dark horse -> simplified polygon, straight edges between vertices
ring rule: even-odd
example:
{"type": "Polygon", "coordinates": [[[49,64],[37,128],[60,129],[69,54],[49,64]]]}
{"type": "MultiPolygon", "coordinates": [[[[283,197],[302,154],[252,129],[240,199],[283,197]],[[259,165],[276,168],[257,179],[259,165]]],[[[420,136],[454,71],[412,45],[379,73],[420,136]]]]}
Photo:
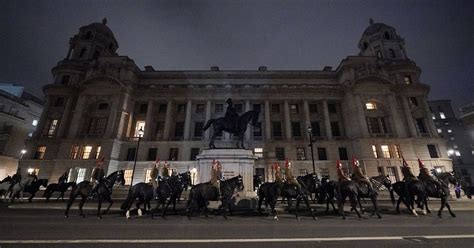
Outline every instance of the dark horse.
{"type": "Polygon", "coordinates": [[[259,198],[257,210],[260,214],[262,211],[261,206],[264,199],[265,201],[265,205],[270,205],[271,212],[275,220],[278,220],[277,211],[275,210],[275,206],[278,198],[281,197],[289,199],[289,204],[291,199],[296,199],[296,206],[295,215],[298,220],[299,218],[298,211],[301,200],[303,200],[310,212],[313,219],[316,219],[313,209],[309,206],[308,194],[310,194],[307,186],[302,181],[298,180],[301,186],[301,190],[299,193],[295,186],[286,183],[272,182],[268,182],[261,185],[258,191],[258,198],[259,198]]]}
{"type": "MultiPolygon", "coordinates": [[[[98,200],[98,205],[97,216],[100,220],[102,217],[101,215],[106,213],[110,208],[113,203],[111,196],[114,184],[118,181],[121,185],[125,185],[124,172],[122,169],[111,174],[106,178],[100,181],[96,189],[98,200]],[[100,212],[103,199],[109,202],[109,206],[107,208],[102,214],[100,212]]],[[[68,213],[71,206],[74,202],[76,198],[80,195],[82,199],[79,204],[80,216],[85,217],[82,208],[88,197],[92,189],[92,184],[88,181],[83,181],[78,184],[71,190],[71,194],[66,207],[65,216],[66,218],[70,217],[68,213]]]]}
{"type": "Polygon", "coordinates": [[[309,173],[309,174],[302,176],[300,176],[298,177],[298,181],[302,181],[308,188],[308,192],[309,198],[315,202],[315,199],[318,199],[318,195],[320,191],[321,183],[316,173],[309,173]],[[315,194],[315,196],[313,199],[313,194],[315,194]]]}
{"type": "MultiPolygon", "coordinates": [[[[345,219],[344,204],[347,197],[348,197],[352,208],[360,219],[362,217],[357,209],[357,205],[359,197],[359,191],[363,194],[368,194],[368,187],[363,187],[353,180],[344,180],[346,181],[341,181],[337,183],[336,190],[336,197],[338,205],[339,214],[345,219]]],[[[378,213],[376,205],[376,199],[374,202],[373,193],[371,197],[374,204],[375,212],[380,219],[382,217],[378,213]]]]}
{"type": "Polygon", "coordinates": [[[154,188],[153,184],[141,182],[132,186],[130,189],[127,197],[121,206],[121,210],[126,211],[126,216],[129,220],[130,216],[130,210],[133,203],[137,198],[136,208],[138,209],[138,215],[141,216],[143,211],[140,209],[140,205],[144,204],[144,209],[151,209],[150,203],[153,199],[154,193],[153,194],[154,188]]]}
{"type": "Polygon", "coordinates": [[[244,188],[242,176],[238,174],[238,176],[220,182],[220,197],[217,188],[213,186],[209,183],[201,183],[196,185],[192,187],[189,194],[189,198],[187,203],[187,207],[186,211],[188,218],[191,218],[192,209],[194,205],[197,205],[197,208],[200,209],[204,208],[206,217],[208,217],[208,210],[207,206],[209,201],[216,201],[220,199],[222,204],[218,209],[225,219],[227,219],[226,207],[232,214],[230,206],[233,194],[235,190],[242,191],[244,188]]]}
{"type": "Polygon", "coordinates": [[[47,185],[48,180],[46,179],[39,179],[35,181],[34,181],[29,185],[25,186],[25,187],[22,192],[26,192],[30,194],[30,196],[28,199],[29,202],[32,202],[32,200],[36,194],[39,190],[40,186],[46,187],[47,185]]]}
{"type": "Polygon", "coordinates": [[[216,148],[214,144],[214,141],[218,134],[222,133],[224,131],[232,134],[238,136],[237,148],[244,148],[243,137],[246,130],[247,126],[250,121],[253,126],[257,126],[256,125],[258,121],[259,113],[258,111],[251,110],[241,115],[236,123],[229,121],[224,117],[219,118],[215,119],[210,119],[203,128],[204,131],[208,129],[212,124],[214,131],[210,141],[209,146],[212,149],[216,148]]]}
{"type": "Polygon", "coordinates": [[[60,192],[60,194],[56,200],[57,201],[61,198],[63,202],[64,200],[64,194],[67,190],[69,187],[73,187],[77,184],[74,182],[70,182],[66,183],[60,183],[62,184],[55,183],[49,184],[44,192],[43,198],[44,196],[48,202],[50,198],[54,192],[60,192]]]}
{"type": "MultiPolygon", "coordinates": [[[[161,206],[162,211],[160,216],[165,219],[166,212],[168,208],[171,203],[173,204],[173,211],[176,215],[176,204],[181,195],[183,191],[187,186],[191,184],[191,177],[189,172],[185,172],[177,175],[174,175],[166,179],[158,181],[158,186],[156,190],[156,194],[158,202],[158,204],[155,209],[157,209],[161,206]]],[[[151,211],[152,219],[154,216],[154,211],[151,211]]]]}
{"type": "MultiPolygon", "coordinates": [[[[360,209],[362,213],[364,213],[364,209],[362,208],[361,199],[361,198],[365,198],[367,197],[371,199],[374,209],[374,213],[372,214],[376,214],[380,219],[381,217],[378,213],[378,206],[377,204],[378,192],[382,191],[387,190],[390,192],[391,198],[393,195],[393,191],[392,184],[389,178],[383,175],[378,175],[380,176],[375,176],[370,178],[374,192],[370,193],[366,185],[358,184],[359,188],[358,197],[358,204],[360,209]]],[[[392,202],[394,201],[393,199],[392,202]]]]}
{"type": "Polygon", "coordinates": [[[334,212],[337,213],[337,209],[335,207],[334,202],[335,204],[336,188],[339,182],[329,180],[329,178],[325,177],[323,177],[321,181],[321,186],[319,190],[319,194],[318,201],[319,204],[324,204],[322,203],[326,202],[326,213],[330,212],[329,211],[329,205],[330,203],[332,207],[334,212]]]}

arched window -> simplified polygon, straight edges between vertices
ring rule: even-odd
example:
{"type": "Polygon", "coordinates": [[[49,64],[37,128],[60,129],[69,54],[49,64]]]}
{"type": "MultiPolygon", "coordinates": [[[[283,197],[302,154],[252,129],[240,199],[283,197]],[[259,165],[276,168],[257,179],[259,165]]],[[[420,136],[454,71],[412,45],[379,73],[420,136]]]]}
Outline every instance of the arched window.
{"type": "Polygon", "coordinates": [[[384,33],[384,38],[388,40],[389,38],[390,40],[390,34],[387,32],[384,33]]]}
{"type": "Polygon", "coordinates": [[[83,58],[85,55],[87,51],[87,49],[86,48],[82,48],[79,55],[79,58],[83,58]]]}
{"type": "Polygon", "coordinates": [[[377,108],[377,104],[374,102],[368,102],[364,105],[366,105],[366,109],[369,110],[376,110],[377,108]]]}
{"type": "Polygon", "coordinates": [[[389,49],[390,54],[391,58],[395,58],[396,57],[395,52],[393,49],[389,49]]]}

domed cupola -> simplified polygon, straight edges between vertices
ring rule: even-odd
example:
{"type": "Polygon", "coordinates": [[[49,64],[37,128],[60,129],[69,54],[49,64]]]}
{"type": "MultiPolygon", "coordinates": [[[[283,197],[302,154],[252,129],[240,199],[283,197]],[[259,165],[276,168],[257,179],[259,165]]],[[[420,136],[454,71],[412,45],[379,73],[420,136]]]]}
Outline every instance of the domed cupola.
{"type": "Polygon", "coordinates": [[[406,52],[404,46],[404,39],[397,34],[396,29],[390,26],[383,23],[374,23],[372,17],[369,22],[370,24],[363,33],[358,45],[360,50],[359,55],[362,56],[376,56],[380,59],[391,60],[403,60],[407,59],[406,52]]]}
{"type": "Polygon", "coordinates": [[[70,48],[68,53],[67,58],[74,60],[94,60],[101,56],[112,56],[117,55],[116,52],[118,45],[113,33],[107,25],[107,20],[108,19],[104,18],[101,23],[95,22],[88,25],[84,26],[79,29],[79,33],[74,36],[70,41],[70,48]]]}

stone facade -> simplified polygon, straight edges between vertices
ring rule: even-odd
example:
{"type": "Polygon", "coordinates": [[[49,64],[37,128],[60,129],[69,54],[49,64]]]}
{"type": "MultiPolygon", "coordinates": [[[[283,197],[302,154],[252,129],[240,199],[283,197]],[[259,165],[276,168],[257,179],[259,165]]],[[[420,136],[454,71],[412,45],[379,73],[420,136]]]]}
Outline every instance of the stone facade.
{"type": "MultiPolygon", "coordinates": [[[[212,130],[201,131],[208,119],[222,117],[226,109],[225,100],[231,97],[239,114],[253,109],[260,111],[258,127],[250,127],[245,136],[245,145],[259,157],[255,164],[255,173],[265,175],[265,180],[272,180],[271,164],[288,158],[293,161],[295,175],[313,171],[307,127],[312,126],[316,173],[336,178],[335,161],[340,158],[347,167],[353,154],[357,157],[369,175],[389,174],[395,179],[400,179],[401,154],[414,166],[419,157],[429,166],[440,166],[449,171],[453,166],[447,155],[444,141],[438,135],[426,100],[430,87],[419,81],[421,69],[406,56],[403,40],[392,27],[381,23],[371,23],[359,42],[360,54],[346,57],[335,70],[327,66],[323,70],[303,71],[272,71],[263,66],[254,71],[224,71],[215,66],[209,71],[159,71],[148,65],[141,71],[130,57],[116,55],[118,44],[105,22],[84,26],[70,41],[70,49],[66,58],[53,68],[54,82],[44,87],[46,106],[39,125],[41,132],[28,142],[29,149],[47,148],[45,152],[40,152],[22,160],[23,167],[39,168],[40,177],[55,179],[68,168],[72,179],[87,180],[97,158],[104,157],[109,173],[118,169],[127,169],[126,175],[130,176],[137,145],[136,135],[141,128],[144,132],[138,151],[134,183],[146,180],[147,169],[151,168],[156,157],[171,161],[171,167],[179,172],[199,167],[194,158],[207,148],[212,130]],[[54,106],[58,98],[63,98],[63,104],[54,106]],[[59,124],[53,131],[51,125],[55,120],[59,124]]],[[[233,147],[236,141],[228,135],[223,135],[215,144],[219,147],[233,147]]]]}

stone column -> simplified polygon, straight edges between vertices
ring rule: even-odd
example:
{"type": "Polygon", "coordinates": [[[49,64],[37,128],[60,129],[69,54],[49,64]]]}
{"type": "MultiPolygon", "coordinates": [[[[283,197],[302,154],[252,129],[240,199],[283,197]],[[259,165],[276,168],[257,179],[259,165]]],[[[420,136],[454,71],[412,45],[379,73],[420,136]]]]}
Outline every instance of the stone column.
{"type": "Polygon", "coordinates": [[[414,122],[413,116],[412,116],[406,96],[401,96],[402,100],[403,108],[409,131],[410,136],[412,137],[416,137],[418,136],[416,128],[414,122]]]}
{"type": "Polygon", "coordinates": [[[115,123],[118,115],[121,111],[119,111],[119,108],[120,96],[114,96],[112,101],[110,105],[109,115],[107,121],[107,127],[105,131],[104,137],[111,138],[113,138],[112,135],[114,132],[115,123]]]}
{"type": "Polygon", "coordinates": [[[331,127],[330,118],[328,110],[328,105],[326,100],[323,100],[323,107],[324,121],[326,133],[326,136],[328,140],[332,140],[332,132],[331,127]]]}
{"type": "Polygon", "coordinates": [[[154,104],[153,100],[149,100],[148,103],[146,117],[145,121],[144,140],[153,140],[152,133],[153,135],[153,118],[154,104]]]}
{"type": "MultiPolygon", "coordinates": [[[[211,118],[211,108],[212,106],[211,101],[208,100],[206,103],[205,121],[204,126],[211,118]]],[[[211,128],[208,128],[204,133],[204,138],[205,140],[209,140],[210,138],[210,132],[211,128]]]]}
{"type": "Polygon", "coordinates": [[[192,101],[190,100],[188,100],[186,107],[186,113],[184,127],[184,140],[189,140],[190,138],[191,117],[192,111],[192,101]]]}
{"type": "Polygon", "coordinates": [[[71,122],[68,135],[66,136],[69,138],[75,138],[78,132],[80,127],[79,125],[83,123],[83,121],[81,121],[83,117],[83,110],[85,106],[87,98],[86,96],[79,96],[79,97],[76,104],[75,109],[73,112],[73,116],[71,122]]]}
{"type": "Polygon", "coordinates": [[[389,104],[391,115],[391,119],[392,131],[395,137],[402,137],[406,136],[405,130],[403,128],[400,117],[397,110],[397,102],[395,98],[391,93],[388,97],[389,104]]]}
{"type": "Polygon", "coordinates": [[[428,105],[426,96],[423,96],[421,100],[423,107],[424,110],[426,114],[426,118],[428,125],[429,130],[430,128],[430,133],[432,137],[438,137],[437,129],[432,118],[432,114],[428,105]]]}
{"type": "Polygon", "coordinates": [[[287,100],[285,100],[284,103],[284,112],[285,132],[286,138],[287,140],[291,140],[292,135],[291,130],[291,122],[290,115],[289,104],[287,100]]]}
{"type": "MultiPolygon", "coordinates": [[[[251,138],[251,132],[252,130],[249,126],[247,130],[245,133],[245,140],[250,140],[251,138]]],[[[247,100],[245,102],[245,112],[250,111],[250,102],[251,101],[247,100]]]]}
{"type": "Polygon", "coordinates": [[[164,127],[163,134],[163,140],[169,140],[170,132],[171,128],[173,105],[173,101],[171,100],[169,100],[167,104],[167,109],[166,114],[164,127]]]}
{"type": "Polygon", "coordinates": [[[73,96],[69,96],[66,102],[66,104],[59,124],[60,124],[58,129],[57,136],[59,138],[63,138],[65,133],[65,130],[68,124],[68,120],[70,115],[72,102],[73,100],[73,96]]]}
{"type": "Polygon", "coordinates": [[[265,103],[264,115],[265,121],[265,140],[271,140],[271,119],[270,108],[270,104],[268,100],[266,100],[265,103]]]}
{"type": "Polygon", "coordinates": [[[37,138],[41,137],[42,133],[44,129],[44,126],[48,117],[48,114],[51,102],[50,96],[46,96],[46,101],[44,106],[43,111],[37,126],[35,131],[35,135],[33,135],[37,138]]]}
{"type": "Polygon", "coordinates": [[[307,140],[310,140],[310,136],[308,132],[307,133],[307,128],[311,126],[311,121],[310,116],[309,105],[307,100],[304,100],[303,105],[304,119],[305,123],[303,124],[305,125],[303,130],[306,134],[307,140]]]}
{"type": "Polygon", "coordinates": [[[354,98],[356,102],[355,103],[357,114],[359,120],[359,124],[362,136],[363,137],[369,137],[368,127],[367,126],[367,122],[365,114],[364,109],[360,95],[356,95],[354,98]]]}

